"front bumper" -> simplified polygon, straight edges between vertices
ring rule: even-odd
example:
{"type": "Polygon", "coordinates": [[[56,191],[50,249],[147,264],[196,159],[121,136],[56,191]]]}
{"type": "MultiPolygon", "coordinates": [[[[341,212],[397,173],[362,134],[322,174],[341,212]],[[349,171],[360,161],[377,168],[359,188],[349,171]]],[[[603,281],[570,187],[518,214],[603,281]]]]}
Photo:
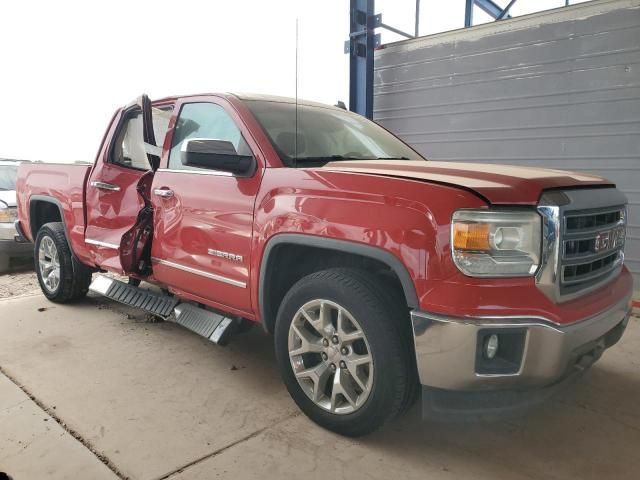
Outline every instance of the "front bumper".
{"type": "Polygon", "coordinates": [[[447,390],[468,391],[538,387],[553,384],[573,371],[586,368],[596,361],[605,349],[616,343],[626,328],[631,308],[631,293],[604,312],[567,326],[560,326],[541,318],[511,317],[458,318],[417,311],[411,313],[413,328],[417,365],[420,381],[423,385],[447,390]],[[484,341],[490,334],[496,334],[500,341],[496,358],[490,361],[484,353],[484,341]]]}

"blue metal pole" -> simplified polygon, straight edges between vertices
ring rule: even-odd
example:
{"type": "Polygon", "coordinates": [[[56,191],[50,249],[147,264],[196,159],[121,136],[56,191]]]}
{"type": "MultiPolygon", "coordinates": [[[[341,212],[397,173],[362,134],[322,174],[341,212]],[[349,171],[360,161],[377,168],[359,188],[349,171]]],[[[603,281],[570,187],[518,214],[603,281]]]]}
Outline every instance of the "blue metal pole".
{"type": "Polygon", "coordinates": [[[373,77],[374,51],[380,41],[380,36],[375,34],[374,30],[380,23],[380,16],[374,15],[374,0],[350,0],[350,38],[346,50],[350,56],[350,85],[349,106],[350,110],[370,118],[373,118],[373,77]]]}
{"type": "Polygon", "coordinates": [[[465,13],[465,27],[469,27],[472,26],[473,20],[473,9],[475,4],[475,0],[466,0],[465,13]]]}

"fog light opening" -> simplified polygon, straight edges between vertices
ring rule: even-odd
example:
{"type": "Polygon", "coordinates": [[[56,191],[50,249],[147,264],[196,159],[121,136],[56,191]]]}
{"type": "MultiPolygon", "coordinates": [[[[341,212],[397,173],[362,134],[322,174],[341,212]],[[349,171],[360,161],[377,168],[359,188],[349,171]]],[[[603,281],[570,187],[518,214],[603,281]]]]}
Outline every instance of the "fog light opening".
{"type": "Polygon", "coordinates": [[[476,341],[476,353],[475,370],[477,374],[484,375],[513,375],[519,372],[522,362],[527,331],[526,327],[524,328],[505,328],[479,329],[476,341]]]}
{"type": "Polygon", "coordinates": [[[499,339],[497,334],[492,334],[488,336],[488,337],[485,343],[484,351],[485,355],[489,360],[494,359],[498,351],[499,345],[499,339]]]}

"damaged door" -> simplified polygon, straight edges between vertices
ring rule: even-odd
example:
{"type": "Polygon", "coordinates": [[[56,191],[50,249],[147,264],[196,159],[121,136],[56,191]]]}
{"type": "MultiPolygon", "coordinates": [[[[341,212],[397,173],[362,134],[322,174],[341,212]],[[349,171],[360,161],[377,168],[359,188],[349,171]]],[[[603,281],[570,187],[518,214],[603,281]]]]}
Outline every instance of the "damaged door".
{"type": "Polygon", "coordinates": [[[98,159],[90,175],[86,193],[87,217],[85,240],[93,256],[94,262],[104,268],[125,273],[139,273],[148,269],[148,264],[139,264],[144,256],[144,250],[152,233],[144,225],[151,225],[149,191],[153,175],[159,164],[161,148],[156,145],[157,138],[161,145],[165,137],[173,105],[169,102],[153,107],[147,96],[143,96],[123,109],[114,121],[110,132],[111,142],[103,145],[98,159]]]}

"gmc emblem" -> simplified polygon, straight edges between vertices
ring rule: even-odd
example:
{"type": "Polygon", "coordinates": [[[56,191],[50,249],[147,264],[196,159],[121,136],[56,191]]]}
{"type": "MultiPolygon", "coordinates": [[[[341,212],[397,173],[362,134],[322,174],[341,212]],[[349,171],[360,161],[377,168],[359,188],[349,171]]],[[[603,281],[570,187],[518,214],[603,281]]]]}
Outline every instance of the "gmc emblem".
{"type": "Polygon", "coordinates": [[[624,243],[625,233],[625,226],[620,226],[613,229],[606,231],[598,233],[595,238],[594,250],[597,253],[604,251],[610,250],[622,245],[624,243]]]}

